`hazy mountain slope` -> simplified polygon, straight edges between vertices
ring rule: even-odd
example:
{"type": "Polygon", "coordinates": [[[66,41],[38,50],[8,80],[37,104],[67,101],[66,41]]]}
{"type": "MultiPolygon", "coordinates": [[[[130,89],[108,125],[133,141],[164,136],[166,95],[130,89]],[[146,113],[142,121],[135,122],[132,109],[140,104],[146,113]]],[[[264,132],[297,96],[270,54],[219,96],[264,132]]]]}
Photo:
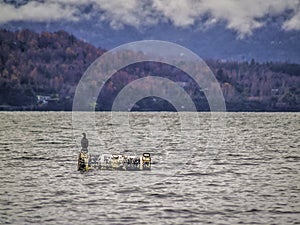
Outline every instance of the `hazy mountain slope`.
{"type": "MultiPolygon", "coordinates": [[[[64,31],[52,33],[47,32],[37,33],[27,30],[15,32],[0,30],[0,105],[21,106],[27,106],[27,109],[61,109],[70,110],[76,86],[80,78],[91,63],[105,51],[80,40],[64,31]],[[39,102],[40,96],[47,96],[53,98],[46,102],[39,102]]],[[[299,64],[279,63],[258,63],[253,60],[249,62],[228,62],[213,60],[206,60],[219,81],[226,101],[228,110],[251,110],[268,111],[279,110],[300,111],[300,68],[299,64]]],[[[97,110],[109,110],[116,94],[127,84],[133,80],[148,75],[164,76],[176,82],[184,82],[184,88],[190,94],[199,110],[208,110],[205,97],[193,81],[179,70],[159,63],[141,63],[124,69],[116,73],[106,87],[97,102],[97,110]]],[[[154,106],[148,99],[140,105],[147,109],[170,110],[169,106],[164,109],[165,103],[159,100],[154,106]]]]}

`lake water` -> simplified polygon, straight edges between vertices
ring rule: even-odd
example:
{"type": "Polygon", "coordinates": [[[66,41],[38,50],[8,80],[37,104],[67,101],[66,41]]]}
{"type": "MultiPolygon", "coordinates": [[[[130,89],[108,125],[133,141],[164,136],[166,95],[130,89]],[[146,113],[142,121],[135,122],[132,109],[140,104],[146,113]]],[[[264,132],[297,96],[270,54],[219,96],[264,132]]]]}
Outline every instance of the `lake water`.
{"type": "Polygon", "coordinates": [[[0,158],[0,224],[183,224],[300,224],[300,113],[229,113],[216,115],[227,119],[222,126],[213,127],[210,113],[128,113],[128,127],[118,124],[122,120],[113,120],[111,113],[96,113],[96,131],[99,136],[98,140],[88,135],[91,153],[115,153],[138,154],[146,151],[151,153],[153,163],[151,171],[104,171],[96,170],[83,173],[77,171],[77,156],[80,149],[75,140],[80,129],[74,131],[72,127],[72,113],[66,112],[1,112],[0,158]],[[195,124],[193,119],[188,119],[185,126],[181,125],[182,117],[197,118],[199,123],[195,124]]]}

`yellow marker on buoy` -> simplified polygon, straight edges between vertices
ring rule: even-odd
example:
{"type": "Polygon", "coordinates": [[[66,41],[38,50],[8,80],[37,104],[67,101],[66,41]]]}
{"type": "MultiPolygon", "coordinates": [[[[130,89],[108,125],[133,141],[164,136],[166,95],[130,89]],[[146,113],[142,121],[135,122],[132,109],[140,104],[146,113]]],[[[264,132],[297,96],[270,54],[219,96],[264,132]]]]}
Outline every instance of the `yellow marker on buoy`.
{"type": "Polygon", "coordinates": [[[88,162],[89,159],[87,158],[89,158],[88,153],[81,152],[79,153],[78,162],[78,171],[87,171],[89,169],[88,162]]]}

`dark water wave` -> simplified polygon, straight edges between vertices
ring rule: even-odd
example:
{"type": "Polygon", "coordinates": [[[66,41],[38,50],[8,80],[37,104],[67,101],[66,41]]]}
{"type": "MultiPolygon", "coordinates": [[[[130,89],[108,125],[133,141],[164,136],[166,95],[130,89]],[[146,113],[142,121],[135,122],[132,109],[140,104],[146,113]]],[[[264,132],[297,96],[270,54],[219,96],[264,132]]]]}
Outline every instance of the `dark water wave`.
{"type": "MultiPolygon", "coordinates": [[[[299,174],[300,164],[300,113],[228,113],[223,144],[213,158],[209,158],[211,165],[205,169],[202,165],[206,159],[204,153],[210,127],[208,113],[200,113],[199,135],[193,135],[193,129],[178,134],[178,115],[173,113],[134,113],[130,122],[132,129],[131,139],[122,142],[122,133],[114,132],[110,129],[119,125],[110,121],[111,113],[101,113],[97,115],[98,131],[101,141],[93,148],[101,153],[113,151],[117,152],[148,151],[152,153],[154,163],[151,171],[93,171],[82,173],[76,171],[78,148],[73,137],[71,113],[0,113],[1,122],[0,147],[0,181],[0,224],[175,224],[300,224],[300,178],[299,174]],[[161,118],[161,124],[157,124],[156,116],[161,118]],[[174,158],[174,164],[167,163],[174,158]],[[188,152],[195,148],[192,154],[188,152]]],[[[92,150],[94,141],[90,140],[92,150]]]]}

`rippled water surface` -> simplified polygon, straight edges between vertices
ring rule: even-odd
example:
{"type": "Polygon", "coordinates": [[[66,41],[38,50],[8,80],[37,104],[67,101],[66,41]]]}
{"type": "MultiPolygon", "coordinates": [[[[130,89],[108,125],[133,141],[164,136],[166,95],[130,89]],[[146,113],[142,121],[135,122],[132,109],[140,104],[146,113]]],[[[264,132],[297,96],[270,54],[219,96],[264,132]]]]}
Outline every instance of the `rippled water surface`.
{"type": "MultiPolygon", "coordinates": [[[[300,223],[300,113],[227,113],[225,126],[212,130],[210,113],[186,113],[182,115],[175,113],[129,113],[129,126],[125,127],[111,120],[111,113],[97,113],[96,129],[100,139],[90,139],[90,153],[115,153],[138,154],[148,150],[152,155],[153,164],[151,171],[102,171],[96,170],[83,173],[77,171],[77,156],[80,148],[76,143],[72,126],[72,114],[65,112],[1,112],[0,116],[1,120],[0,151],[0,224],[177,224],[293,224],[300,223]],[[199,118],[199,124],[191,123],[181,127],[181,116],[199,118]],[[212,139],[223,140],[222,144],[215,143],[212,139]]],[[[225,118],[225,114],[218,115],[225,118]]]]}

